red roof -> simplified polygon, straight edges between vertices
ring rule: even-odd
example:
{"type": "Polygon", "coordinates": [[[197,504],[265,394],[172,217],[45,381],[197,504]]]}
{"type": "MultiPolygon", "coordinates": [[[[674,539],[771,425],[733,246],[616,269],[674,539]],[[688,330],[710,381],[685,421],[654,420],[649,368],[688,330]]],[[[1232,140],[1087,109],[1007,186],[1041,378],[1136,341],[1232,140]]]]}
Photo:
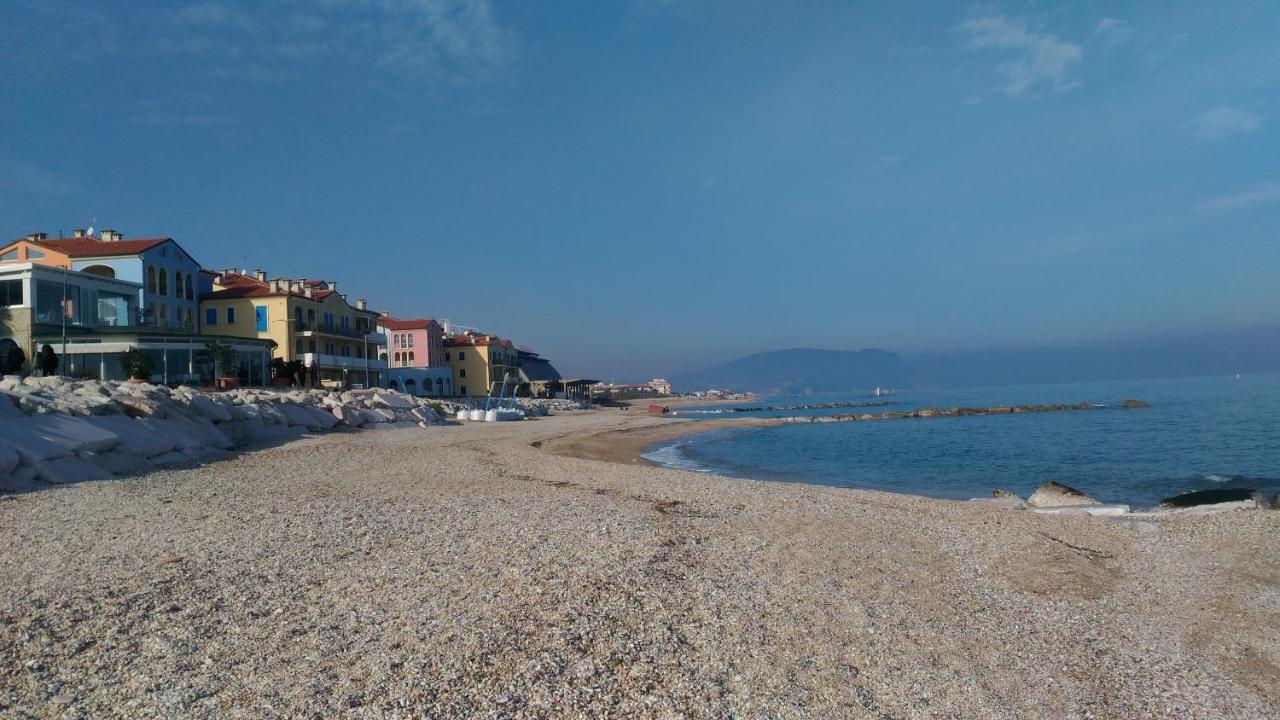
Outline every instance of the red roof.
{"type": "Polygon", "coordinates": [[[511,341],[494,336],[487,335],[469,336],[456,336],[444,339],[444,346],[486,346],[490,345],[511,346],[511,341]]]}
{"type": "Polygon", "coordinates": [[[412,319],[399,319],[388,316],[382,316],[378,322],[384,327],[391,330],[405,330],[428,329],[430,325],[436,322],[434,318],[412,319]]]}
{"type": "Polygon", "coordinates": [[[76,238],[71,238],[38,240],[37,244],[49,247],[73,257],[124,256],[135,255],[163,243],[172,241],[171,237],[161,237],[141,238],[113,241],[105,241],[92,237],[76,238]]]}

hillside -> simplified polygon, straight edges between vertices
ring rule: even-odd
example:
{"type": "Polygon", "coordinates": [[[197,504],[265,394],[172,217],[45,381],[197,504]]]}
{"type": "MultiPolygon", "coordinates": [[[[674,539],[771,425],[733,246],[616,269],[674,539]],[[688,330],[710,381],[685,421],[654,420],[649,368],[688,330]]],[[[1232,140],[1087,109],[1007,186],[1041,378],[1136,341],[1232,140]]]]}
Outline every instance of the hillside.
{"type": "Polygon", "coordinates": [[[713,388],[742,392],[748,391],[764,394],[795,394],[871,390],[877,386],[900,387],[912,384],[916,378],[914,372],[896,353],[880,350],[841,351],[795,348],[754,354],[701,371],[683,374],[672,378],[673,385],[680,391],[713,388]]]}

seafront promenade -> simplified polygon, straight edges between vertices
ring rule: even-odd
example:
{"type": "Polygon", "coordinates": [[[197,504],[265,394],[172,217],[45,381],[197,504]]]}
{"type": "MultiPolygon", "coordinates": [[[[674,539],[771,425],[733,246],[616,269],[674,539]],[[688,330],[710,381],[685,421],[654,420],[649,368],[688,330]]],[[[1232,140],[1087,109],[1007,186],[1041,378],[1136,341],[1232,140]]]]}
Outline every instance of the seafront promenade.
{"type": "Polygon", "coordinates": [[[1280,513],[1255,511],[1162,520],[1155,531],[1136,532],[1102,518],[1053,517],[902,495],[733,479],[579,457],[584,447],[616,444],[619,429],[639,440],[686,424],[613,409],[519,422],[343,433],[302,439],[198,467],[21,493],[0,503],[0,715],[24,717],[1041,717],[1266,717],[1280,712],[1276,589],[1280,582],[1280,513]]]}

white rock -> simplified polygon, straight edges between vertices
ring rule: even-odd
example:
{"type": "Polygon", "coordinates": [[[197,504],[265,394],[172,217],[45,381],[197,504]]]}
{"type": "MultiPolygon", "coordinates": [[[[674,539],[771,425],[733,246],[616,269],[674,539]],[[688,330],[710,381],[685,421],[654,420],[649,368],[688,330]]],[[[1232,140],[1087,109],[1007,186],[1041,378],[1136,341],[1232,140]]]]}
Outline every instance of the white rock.
{"type": "Polygon", "coordinates": [[[331,429],[338,424],[338,420],[332,413],[314,405],[301,406],[312,416],[313,420],[312,426],[325,430],[331,429]]]}
{"type": "Polygon", "coordinates": [[[359,427],[365,424],[366,418],[364,414],[357,409],[342,405],[338,405],[332,409],[333,415],[341,422],[349,427],[359,427]]]}
{"type": "Polygon", "coordinates": [[[202,394],[195,394],[190,399],[190,405],[201,414],[216,422],[225,422],[232,419],[231,413],[222,405],[202,394]]]}
{"type": "Polygon", "coordinates": [[[1022,510],[1028,507],[1025,501],[1017,498],[978,497],[980,498],[971,498],[966,502],[987,505],[1004,509],[1015,510],[1022,510]]]}
{"type": "Polygon", "coordinates": [[[22,417],[25,415],[18,405],[19,398],[7,392],[0,391],[0,421],[22,417]]]}
{"type": "Polygon", "coordinates": [[[406,408],[413,407],[409,400],[401,396],[387,392],[377,392],[369,401],[373,407],[406,408]]]}
{"type": "Polygon", "coordinates": [[[18,466],[10,472],[0,472],[0,491],[11,492],[28,491],[44,486],[39,482],[37,474],[33,468],[26,466],[18,466]]]}
{"type": "Polygon", "coordinates": [[[16,450],[24,463],[29,465],[37,461],[47,460],[65,456],[69,454],[68,450],[47,440],[26,426],[26,418],[0,422],[0,443],[6,443],[16,450]]]}
{"type": "Polygon", "coordinates": [[[81,418],[61,415],[39,415],[15,422],[24,423],[32,431],[49,441],[73,452],[105,452],[114,448],[119,442],[118,436],[113,432],[93,425],[81,418]]]}
{"type": "Polygon", "coordinates": [[[0,473],[8,474],[12,472],[14,468],[18,466],[21,460],[16,448],[4,440],[0,440],[0,473]]]}
{"type": "Polygon", "coordinates": [[[30,464],[40,479],[50,483],[60,484],[103,479],[111,477],[111,473],[105,469],[95,464],[87,462],[77,457],[69,455],[62,457],[37,461],[30,464]]]}
{"type": "Polygon", "coordinates": [[[1047,507],[1031,507],[1032,512],[1039,514],[1054,515],[1077,515],[1082,514],[1092,516],[1115,516],[1128,514],[1131,509],[1129,505],[1119,504],[1089,504],[1087,505],[1067,505],[1047,507]]]}
{"type": "Polygon", "coordinates": [[[137,454],[146,457],[153,457],[173,450],[176,445],[170,437],[156,432],[140,421],[123,415],[111,415],[83,418],[85,422],[116,434],[119,440],[117,449],[137,454]]]}
{"type": "Polygon", "coordinates": [[[147,472],[152,469],[152,464],[143,456],[135,453],[118,450],[100,454],[92,453],[81,453],[77,455],[80,459],[97,466],[114,475],[133,475],[147,472]]]}

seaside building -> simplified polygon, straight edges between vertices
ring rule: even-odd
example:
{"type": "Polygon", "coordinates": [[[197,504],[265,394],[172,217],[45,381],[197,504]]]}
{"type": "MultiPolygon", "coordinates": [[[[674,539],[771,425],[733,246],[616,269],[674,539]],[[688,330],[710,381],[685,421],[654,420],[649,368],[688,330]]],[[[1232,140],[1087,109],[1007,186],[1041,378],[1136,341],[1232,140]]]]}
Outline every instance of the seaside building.
{"type": "Polygon", "coordinates": [[[115,230],[103,229],[98,237],[78,228],[70,238],[49,238],[46,233],[36,232],[0,248],[0,261],[24,262],[82,272],[138,284],[137,318],[130,325],[180,328],[192,332],[197,331],[198,279],[201,265],[170,237],[151,237],[128,239],[115,230]]]}
{"type": "MultiPolygon", "coordinates": [[[[446,338],[443,344],[445,362],[449,363],[453,373],[453,385],[458,396],[487,396],[494,384],[501,385],[506,377],[520,383],[518,354],[511,341],[494,335],[469,332],[446,338]]],[[[527,393],[527,387],[518,387],[519,391],[527,393]]]]}
{"type": "Polygon", "coordinates": [[[445,397],[454,396],[452,368],[444,361],[443,326],[433,318],[399,319],[384,313],[378,320],[378,331],[386,338],[387,344],[380,358],[390,364],[385,376],[387,386],[418,396],[445,397]]]}
{"type": "MultiPolygon", "coordinates": [[[[0,259],[0,340],[11,340],[23,349],[30,363],[43,345],[50,345],[59,356],[59,371],[64,374],[118,380],[127,378],[119,357],[128,350],[141,349],[152,361],[151,381],[162,383],[213,384],[214,366],[208,350],[209,340],[179,327],[156,326],[138,322],[143,316],[138,310],[143,285],[96,272],[72,270],[64,266],[33,262],[43,258],[27,256],[31,261],[0,259]]],[[[247,384],[266,384],[270,355],[269,344],[255,339],[228,343],[237,355],[235,376],[247,384]]],[[[32,246],[24,246],[24,253],[32,253],[32,246]]]]}
{"type": "Polygon", "coordinates": [[[649,383],[650,387],[657,393],[663,395],[672,395],[672,386],[668,380],[661,378],[654,378],[649,383]]]}
{"type": "Polygon", "coordinates": [[[517,346],[519,368],[522,384],[522,394],[527,393],[529,397],[546,398],[569,398],[590,401],[590,387],[598,381],[592,379],[566,378],[546,359],[530,348],[517,346]]]}
{"type": "Polygon", "coordinates": [[[269,278],[265,272],[227,269],[211,279],[211,290],[200,297],[201,328],[206,335],[264,339],[275,344],[275,356],[286,361],[300,361],[306,370],[305,383],[314,386],[380,385],[388,363],[381,358],[386,339],[376,331],[379,314],[368,309],[364,299],[358,299],[352,306],[332,281],[300,279],[269,278]]]}

